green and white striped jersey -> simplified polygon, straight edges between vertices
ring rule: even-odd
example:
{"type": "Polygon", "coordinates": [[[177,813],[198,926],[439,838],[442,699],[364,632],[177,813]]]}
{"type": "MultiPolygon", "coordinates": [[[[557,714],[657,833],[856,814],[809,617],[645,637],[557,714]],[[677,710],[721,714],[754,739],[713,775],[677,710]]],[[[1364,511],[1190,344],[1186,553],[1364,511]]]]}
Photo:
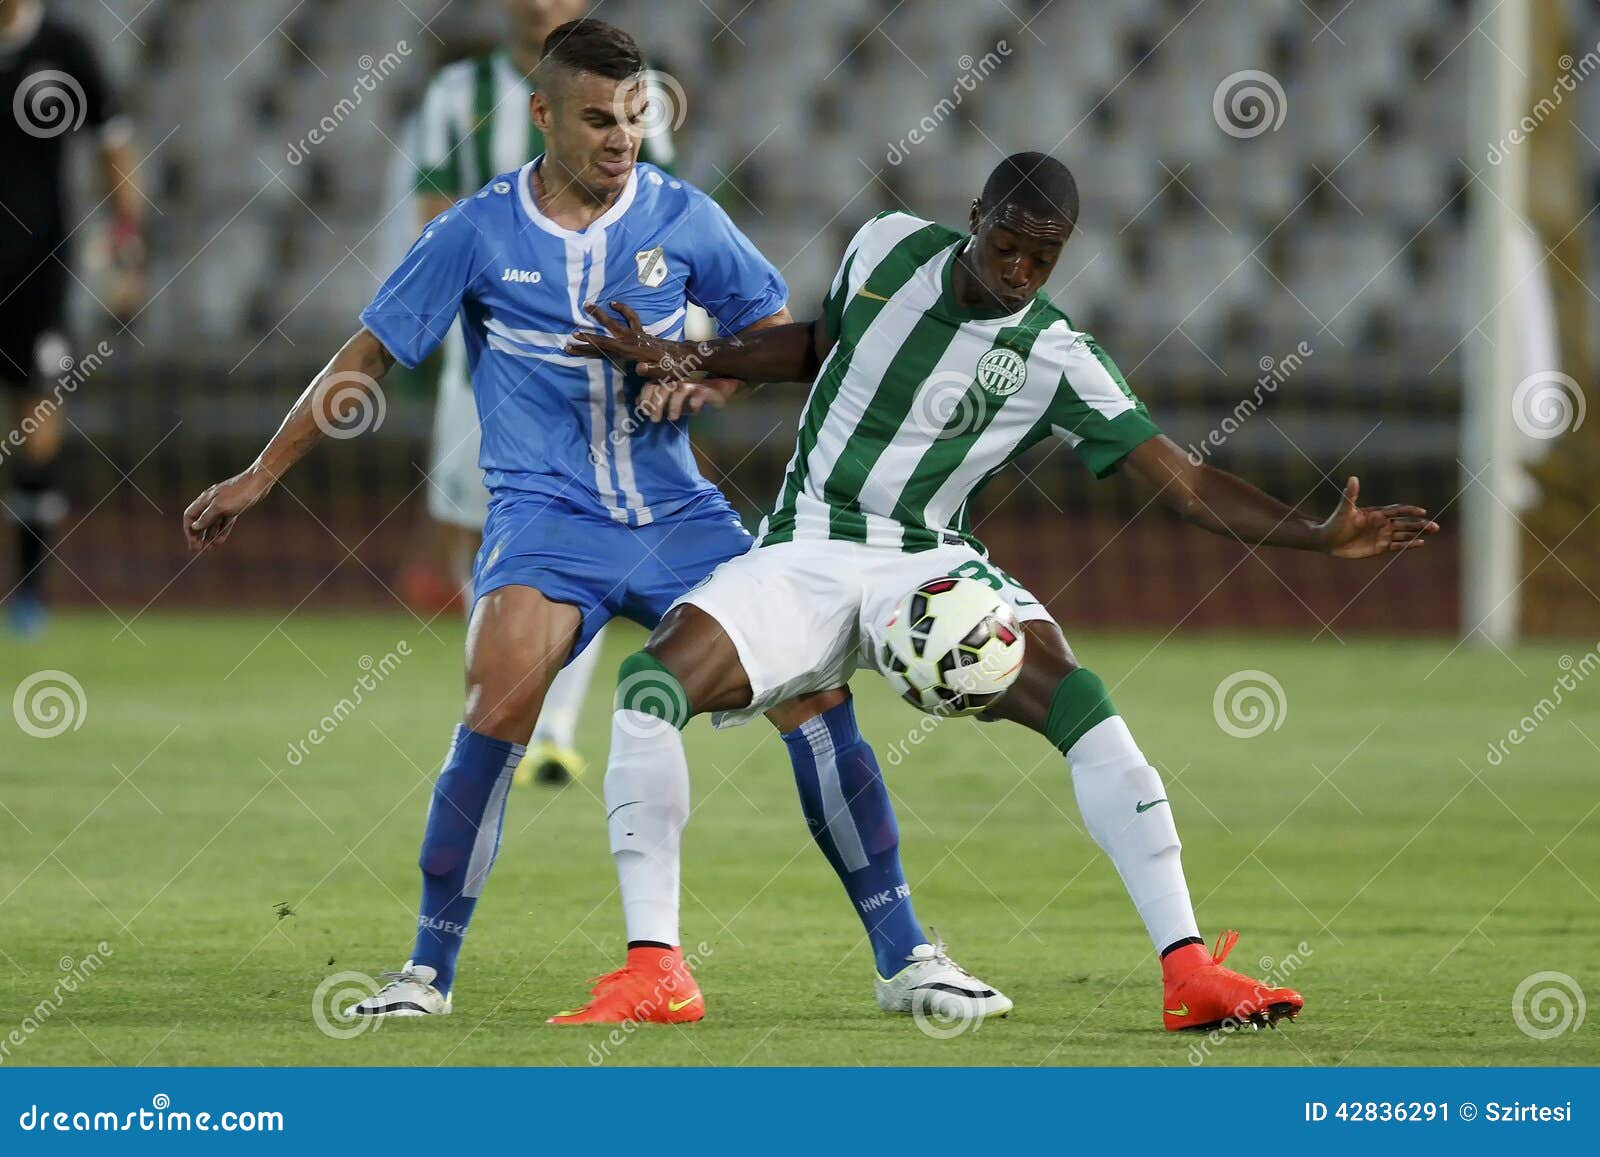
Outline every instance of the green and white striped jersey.
{"type": "MultiPolygon", "coordinates": [[[[420,113],[417,191],[458,199],[474,193],[497,175],[520,167],[544,150],[544,141],[529,116],[530,84],[505,51],[459,61],[444,67],[427,88],[420,113]]],[[[644,140],[640,158],[670,170],[675,155],[671,136],[664,130],[644,140]]],[[[646,72],[652,100],[667,99],[652,72],[646,72]]]]}
{"type": "Polygon", "coordinates": [[[972,497],[1006,464],[1049,435],[1063,437],[1098,478],[1108,476],[1132,448],[1160,432],[1109,357],[1041,294],[1013,315],[986,319],[958,306],[951,291],[951,266],[968,235],[897,211],[868,221],[848,247],[824,305],[825,317],[838,342],[821,368],[804,409],[796,446],[776,505],[757,535],[762,546],[796,540],[840,539],[914,552],[954,540],[978,544],[967,517],[972,497]]]}

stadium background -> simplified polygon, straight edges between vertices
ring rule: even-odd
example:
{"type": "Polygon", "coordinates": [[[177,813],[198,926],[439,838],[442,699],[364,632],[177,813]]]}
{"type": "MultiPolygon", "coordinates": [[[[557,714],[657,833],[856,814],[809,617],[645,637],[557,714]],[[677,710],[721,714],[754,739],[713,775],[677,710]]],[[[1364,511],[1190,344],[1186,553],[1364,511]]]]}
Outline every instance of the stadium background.
{"type": "MultiPolygon", "coordinates": [[[[1080,326],[1095,333],[1173,437],[1313,512],[1328,509],[1345,474],[1358,472],[1371,501],[1417,501],[1440,513],[1447,530],[1429,550],[1373,572],[1286,553],[1263,556],[1182,528],[1120,482],[1096,485],[1062,448],[1041,449],[990,485],[978,530],[996,557],[1050,600],[1064,624],[1456,631],[1460,626],[1461,397],[1475,340],[1469,210],[1484,193],[1490,142],[1471,139],[1468,110],[1490,43],[1473,31],[1478,11],[1448,0],[1339,4],[1293,0],[809,1],[602,2],[595,12],[632,29],[682,93],[679,171],[715,194],[789,279],[797,315],[815,307],[847,238],[868,215],[896,206],[956,224],[992,163],[1014,149],[1050,149],[1077,173],[1083,217],[1050,290],[1080,326]],[[1210,448],[1206,436],[1252,396],[1260,405],[1210,448]]],[[[404,123],[438,64],[493,44],[503,28],[499,4],[464,0],[251,0],[52,0],[96,33],[133,116],[148,196],[151,299],[130,329],[116,333],[96,303],[96,222],[76,235],[83,288],[74,307],[80,346],[105,335],[113,352],[71,396],[73,518],[62,535],[52,589],[60,602],[93,605],[391,606],[424,542],[421,487],[431,402],[427,375],[389,382],[384,424],[355,443],[323,446],[223,552],[197,564],[185,556],[175,516],[197,489],[248,461],[305,381],[356,325],[356,314],[412,235],[404,123]]],[[[1592,211],[1600,186],[1600,83],[1585,80],[1600,38],[1596,5],[1539,3],[1533,95],[1556,91],[1564,59],[1581,78],[1536,137],[1533,230],[1556,255],[1519,287],[1533,334],[1562,319],[1556,346],[1530,339],[1528,372],[1560,367],[1581,383],[1593,383],[1592,211]]],[[[1554,447],[1543,485],[1497,497],[1524,515],[1525,625],[1536,633],[1580,629],[1600,616],[1596,577],[1594,422],[1561,441],[1526,440],[1530,459],[1554,447]]],[[[750,517],[769,499],[789,449],[799,393],[776,387],[696,426],[707,472],[750,517]]]]}
{"type": "MultiPolygon", "coordinates": [[[[1067,771],[1054,748],[1013,728],[939,725],[895,702],[883,679],[855,679],[860,717],[891,782],[917,905],[967,963],[1018,1000],[1006,1024],[938,1039],[872,1011],[869,951],[797,811],[783,743],[768,727],[686,731],[695,791],[685,875],[685,943],[713,949],[699,973],[715,1012],[691,1031],[637,1034],[620,1050],[542,1027],[615,960],[619,932],[598,768],[561,791],[519,790],[450,1019],[351,1035],[327,1018],[343,988],[398,963],[415,917],[417,835],[447,734],[458,718],[463,622],[401,608],[405,568],[427,547],[419,491],[431,405],[427,378],[386,378],[382,427],[314,452],[218,552],[184,555],[177,514],[199,488],[247,462],[411,236],[401,126],[439,61],[493,44],[502,28],[498,1],[50,0],[94,35],[128,97],[150,202],[151,302],[125,334],[103,318],[99,188],[80,172],[76,333],[82,355],[67,406],[73,509],[50,580],[61,609],[36,641],[0,636],[0,689],[13,707],[0,744],[0,1053],[2,1064],[694,1064],[1596,1064],[1600,1040],[1582,1018],[1600,954],[1600,721],[1595,705],[1600,419],[1518,449],[1539,464],[1492,495],[1523,517],[1524,624],[1549,638],[1499,650],[1462,644],[1460,580],[1481,553],[1464,545],[1464,430],[1503,297],[1521,314],[1502,418],[1519,380],[1558,369],[1591,389],[1600,23],[1591,4],[1337,0],[842,2],[599,1],[594,10],[633,28],[685,94],[681,170],[717,195],[785,270],[802,313],[860,219],[896,204],[959,223],[972,190],[1005,150],[1049,147],[1077,170],[1085,212],[1053,291],[1099,337],[1180,442],[1224,434],[1213,458],[1320,512],[1351,470],[1373,500],[1416,499],[1440,512],[1446,533],[1391,566],[1262,553],[1178,526],[1115,480],[1095,485],[1064,450],[1040,454],[992,485],[981,530],[999,560],[1051,600],[1085,662],[1102,674],[1173,797],[1202,929],[1244,931],[1234,965],[1291,981],[1310,1001],[1292,1031],[1178,1040],[1159,1032],[1153,955],[1114,871],[1083,830],[1067,771]],[[1500,284],[1472,247],[1509,155],[1533,169],[1522,275],[1500,284]],[[1513,117],[1538,115],[1534,139],[1514,147],[1473,131],[1474,108],[1495,72],[1517,80],[1513,117]],[[1499,21],[1535,12],[1534,45],[1514,58],[1499,21]],[[1230,76],[1271,97],[1254,121],[1228,104],[1230,76]],[[58,986],[92,959],[106,968],[65,997],[58,986]]],[[[709,470],[749,514],[770,496],[799,404],[792,388],[768,390],[698,427],[709,470]]],[[[610,736],[604,675],[585,709],[578,746],[598,764],[610,736]]],[[[631,625],[610,633],[607,671],[643,636],[631,625]]]]}

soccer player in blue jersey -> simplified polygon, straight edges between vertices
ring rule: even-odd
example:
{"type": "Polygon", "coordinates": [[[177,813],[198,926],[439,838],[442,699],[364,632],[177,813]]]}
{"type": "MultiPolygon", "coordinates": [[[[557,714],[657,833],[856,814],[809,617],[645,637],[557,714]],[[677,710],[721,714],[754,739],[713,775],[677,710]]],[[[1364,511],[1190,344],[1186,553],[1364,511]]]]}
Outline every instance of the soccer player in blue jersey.
{"type": "MultiPolygon", "coordinates": [[[[751,544],[732,507],[695,467],[684,421],[636,419],[639,383],[607,363],[566,354],[568,335],[591,324],[597,301],[613,304],[663,339],[680,336],[688,301],[703,306],[728,334],[790,323],[785,282],[708,196],[637,158],[645,99],[640,52],[626,32],[587,18],[557,27],[545,44],[529,109],[547,150],[520,170],[504,173],[433,220],[360,317],[363,325],[307,387],[255,463],[201,493],[184,514],[185,531],[194,550],[217,544],[336,423],[353,390],[372,393],[395,360],[414,366],[436,349],[459,316],[481,427],[480,461],[492,499],[473,579],[475,602],[467,637],[465,709],[437,780],[421,848],[422,900],[411,960],[356,1011],[376,1016],[448,1014],[460,946],[497,851],[508,789],[552,677],[614,615],[653,627],[674,600],[751,544]]],[[[954,964],[919,927],[900,864],[896,823],[873,752],[857,730],[847,690],[834,690],[775,706],[767,716],[785,734],[807,818],[868,929],[885,1010],[910,1013],[915,999],[968,1017],[1008,1012],[1011,1002],[954,964]]],[[[636,883],[624,908],[630,950],[623,973],[659,996],[627,1011],[633,1020],[698,1021],[705,1005],[679,951],[677,859],[689,805],[687,765],[680,758],[672,768],[650,768],[650,788],[609,773],[604,790],[619,874],[636,883]]],[[[718,387],[701,387],[692,406],[718,398],[718,387]]]]}

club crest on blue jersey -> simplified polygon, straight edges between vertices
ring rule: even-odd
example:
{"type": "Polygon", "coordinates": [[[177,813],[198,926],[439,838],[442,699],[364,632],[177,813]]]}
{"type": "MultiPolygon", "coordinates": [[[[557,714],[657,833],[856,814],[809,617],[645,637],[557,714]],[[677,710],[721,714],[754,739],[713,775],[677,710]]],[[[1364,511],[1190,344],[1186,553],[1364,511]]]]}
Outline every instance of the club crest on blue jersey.
{"type": "Polygon", "coordinates": [[[668,271],[663,247],[659,245],[635,254],[638,282],[648,288],[656,288],[663,284],[667,277],[668,271]]]}
{"type": "Polygon", "coordinates": [[[687,423],[638,423],[631,413],[640,384],[621,367],[573,355],[566,346],[573,331],[596,325],[586,308],[590,303],[625,303],[652,334],[671,340],[680,337],[690,301],[704,307],[726,332],[736,332],[782,309],[788,296],[781,276],[708,196],[684,182],[666,183],[649,164],[641,164],[610,207],[582,229],[571,229],[545,215],[533,190],[535,161],[484,186],[501,197],[468,198],[434,220],[361,317],[396,359],[410,366],[429,356],[458,320],[479,417],[479,462],[491,494],[528,493],[607,522],[642,528],[705,500],[717,491],[700,473],[687,441],[687,423]]]}

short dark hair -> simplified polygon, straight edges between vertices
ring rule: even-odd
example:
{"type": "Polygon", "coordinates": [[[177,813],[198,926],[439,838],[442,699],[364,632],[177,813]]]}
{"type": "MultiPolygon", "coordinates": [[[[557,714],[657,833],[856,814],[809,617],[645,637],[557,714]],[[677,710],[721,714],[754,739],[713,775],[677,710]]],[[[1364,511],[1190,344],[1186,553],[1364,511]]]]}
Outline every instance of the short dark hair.
{"type": "Polygon", "coordinates": [[[1079,196],[1075,180],[1067,167],[1055,158],[1041,152],[1022,152],[1007,157],[995,167],[986,181],[979,199],[980,212],[985,213],[1007,206],[1014,206],[1041,218],[1064,221],[1070,226],[1076,224],[1079,212],[1079,196]]]}
{"type": "Polygon", "coordinates": [[[622,80],[638,74],[643,68],[643,57],[635,40],[623,29],[603,21],[590,18],[580,18],[560,25],[551,32],[543,44],[540,61],[541,73],[551,64],[574,71],[590,73],[614,80],[622,80]]]}

